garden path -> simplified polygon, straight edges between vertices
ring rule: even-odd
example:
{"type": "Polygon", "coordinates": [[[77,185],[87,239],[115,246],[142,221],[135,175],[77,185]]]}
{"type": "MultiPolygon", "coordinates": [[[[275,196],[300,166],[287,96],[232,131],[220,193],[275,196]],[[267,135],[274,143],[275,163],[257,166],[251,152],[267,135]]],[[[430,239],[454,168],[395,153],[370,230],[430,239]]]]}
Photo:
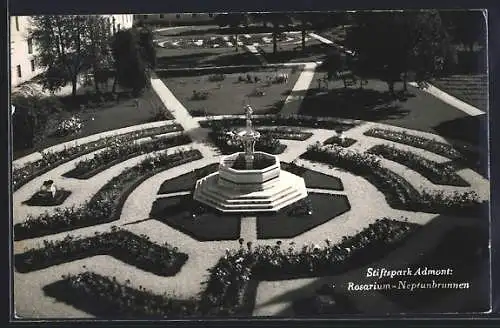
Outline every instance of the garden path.
{"type": "Polygon", "coordinates": [[[285,100],[285,102],[280,112],[281,115],[286,115],[297,112],[301,105],[302,101],[305,97],[314,76],[316,68],[318,64],[314,62],[306,63],[301,73],[290,94],[285,100]]]}

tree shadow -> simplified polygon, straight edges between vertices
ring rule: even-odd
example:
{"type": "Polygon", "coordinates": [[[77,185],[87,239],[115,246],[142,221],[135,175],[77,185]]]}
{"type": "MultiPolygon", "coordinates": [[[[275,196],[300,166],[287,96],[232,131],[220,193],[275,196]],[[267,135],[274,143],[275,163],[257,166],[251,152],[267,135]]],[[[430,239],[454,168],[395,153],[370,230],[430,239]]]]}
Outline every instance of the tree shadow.
{"type": "Polygon", "coordinates": [[[389,119],[401,118],[407,115],[409,111],[402,108],[400,102],[406,100],[407,96],[396,97],[388,92],[382,92],[371,89],[364,89],[342,88],[329,90],[315,88],[308,91],[292,92],[291,96],[305,97],[298,114],[326,117],[332,116],[341,118],[356,119],[372,121],[379,121],[389,119]]]}
{"type": "Polygon", "coordinates": [[[200,62],[204,59],[214,55],[214,53],[208,52],[203,52],[201,53],[197,53],[182,55],[171,56],[159,57],[157,59],[157,68],[162,68],[181,67],[188,67],[192,66],[194,67],[200,62]]]}

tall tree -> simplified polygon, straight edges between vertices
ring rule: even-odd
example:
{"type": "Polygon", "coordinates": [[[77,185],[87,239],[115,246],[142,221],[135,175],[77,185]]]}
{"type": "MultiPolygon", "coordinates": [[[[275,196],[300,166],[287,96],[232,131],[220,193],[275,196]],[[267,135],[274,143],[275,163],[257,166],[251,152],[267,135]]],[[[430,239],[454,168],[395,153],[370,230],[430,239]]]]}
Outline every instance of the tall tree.
{"type": "Polygon", "coordinates": [[[223,13],[225,14],[220,14],[215,17],[215,21],[220,27],[224,27],[228,26],[234,33],[233,34],[234,41],[235,51],[238,51],[238,41],[240,26],[247,26],[250,22],[250,18],[249,14],[245,13],[223,13]]]}
{"type": "Polygon", "coordinates": [[[90,23],[88,29],[90,44],[91,48],[89,57],[90,63],[93,73],[95,89],[98,94],[100,92],[99,85],[105,82],[107,83],[108,77],[107,71],[111,68],[112,62],[112,58],[110,49],[111,33],[110,23],[106,17],[95,15],[97,16],[90,16],[89,21],[90,23]]]}
{"type": "Polygon", "coordinates": [[[264,13],[260,14],[260,20],[271,24],[272,26],[273,53],[276,54],[278,49],[278,39],[282,33],[288,29],[293,23],[291,14],[279,12],[270,12],[268,13],[264,13]]]}
{"type": "Polygon", "coordinates": [[[31,27],[28,33],[28,37],[32,38],[33,42],[37,49],[35,59],[38,65],[45,68],[45,72],[41,77],[43,86],[51,91],[57,91],[68,83],[72,84],[72,96],[76,96],[79,75],[90,68],[100,56],[96,56],[96,49],[105,48],[103,45],[107,43],[107,37],[102,37],[102,33],[93,33],[100,28],[96,26],[100,21],[93,16],[63,15],[44,15],[33,17],[31,27]]]}
{"type": "Polygon", "coordinates": [[[424,10],[420,11],[396,12],[359,12],[354,15],[355,25],[347,35],[346,44],[360,56],[364,58],[362,68],[371,69],[373,74],[377,75],[387,82],[390,92],[394,94],[394,84],[403,76],[404,91],[406,88],[406,76],[409,71],[415,71],[417,79],[424,81],[440,71],[446,58],[450,44],[448,36],[437,11],[433,10],[424,10]]]}
{"type": "Polygon", "coordinates": [[[115,81],[113,85],[113,92],[115,92],[116,84],[129,89],[137,96],[149,85],[149,71],[154,68],[156,63],[156,57],[154,47],[152,40],[151,31],[140,28],[130,28],[132,29],[122,30],[116,33],[112,42],[112,51],[114,62],[115,74],[115,81]]]}

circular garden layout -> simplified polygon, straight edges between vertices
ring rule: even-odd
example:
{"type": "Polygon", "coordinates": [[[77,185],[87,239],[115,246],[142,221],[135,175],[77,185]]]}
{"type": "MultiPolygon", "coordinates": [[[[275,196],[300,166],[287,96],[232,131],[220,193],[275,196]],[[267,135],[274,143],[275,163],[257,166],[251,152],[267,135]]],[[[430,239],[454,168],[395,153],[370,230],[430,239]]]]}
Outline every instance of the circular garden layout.
{"type": "Polygon", "coordinates": [[[306,199],[274,213],[249,215],[223,214],[194,201],[192,195],[196,180],[217,170],[220,156],[238,151],[238,146],[227,143],[223,136],[227,128],[245,125],[244,119],[238,116],[192,118],[209,137],[202,143],[173,121],[136,127],[89,142],[81,141],[15,162],[13,171],[14,299],[17,316],[24,318],[84,317],[115,318],[186,318],[203,316],[332,315],[351,313],[424,312],[442,305],[444,311],[481,310],[483,305],[466,303],[479,289],[475,274],[482,262],[487,260],[489,181],[471,169],[471,153],[451,146],[439,136],[376,123],[292,116],[261,115],[255,117],[254,126],[265,136],[255,149],[279,155],[282,169],[303,177],[309,194],[306,199]],[[410,293],[371,290],[362,294],[347,290],[348,282],[364,282],[367,267],[412,268],[425,267],[454,267],[453,280],[470,281],[472,287],[465,291],[422,290],[410,293]],[[46,180],[53,180],[57,189],[56,196],[49,199],[36,194],[46,180]],[[464,299],[461,305],[449,300],[464,299]]]}

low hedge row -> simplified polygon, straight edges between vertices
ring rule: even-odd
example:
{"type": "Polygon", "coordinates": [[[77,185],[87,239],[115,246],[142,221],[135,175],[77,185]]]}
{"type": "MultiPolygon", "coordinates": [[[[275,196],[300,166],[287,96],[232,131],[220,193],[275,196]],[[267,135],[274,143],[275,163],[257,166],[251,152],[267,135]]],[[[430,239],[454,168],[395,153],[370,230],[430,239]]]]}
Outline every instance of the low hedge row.
{"type": "Polygon", "coordinates": [[[52,266],[73,261],[98,255],[109,255],[119,260],[143,270],[162,276],[172,276],[177,274],[188,258],[187,254],[179,252],[177,247],[172,247],[167,243],[160,245],[151,242],[146,235],[137,236],[127,231],[114,227],[111,232],[99,233],[87,238],[76,238],[69,236],[62,240],[53,242],[45,240],[42,248],[32,249],[20,254],[15,255],[15,266],[18,271],[24,273],[43,269],[52,266]]]}
{"type": "Polygon", "coordinates": [[[93,198],[79,207],[57,208],[53,214],[46,212],[36,217],[30,216],[23,222],[14,225],[14,236],[15,240],[19,240],[43,236],[89,226],[110,222],[119,219],[120,214],[120,210],[128,196],[136,186],[149,177],[161,171],[192,161],[202,158],[201,153],[197,150],[189,150],[185,151],[179,151],[173,154],[164,153],[154,156],[150,156],[136,166],[127,169],[119,175],[113,178],[96,193],[93,198]]]}
{"type": "Polygon", "coordinates": [[[141,130],[115,136],[108,137],[92,142],[84,144],[72,146],[56,152],[41,152],[43,159],[28,163],[21,167],[13,169],[12,183],[12,187],[14,191],[30,181],[56,167],[84,155],[105,147],[114,143],[119,139],[124,143],[140,138],[177,131],[182,131],[182,127],[176,123],[163,126],[141,130]]]}

